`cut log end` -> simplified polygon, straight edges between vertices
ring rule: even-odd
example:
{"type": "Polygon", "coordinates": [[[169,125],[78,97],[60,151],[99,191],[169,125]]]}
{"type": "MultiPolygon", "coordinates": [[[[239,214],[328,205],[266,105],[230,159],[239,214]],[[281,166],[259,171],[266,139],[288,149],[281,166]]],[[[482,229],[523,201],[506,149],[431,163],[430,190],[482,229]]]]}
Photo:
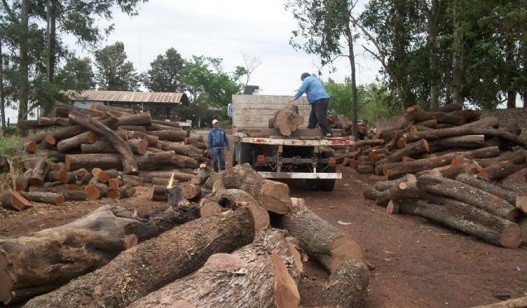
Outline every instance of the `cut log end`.
{"type": "Polygon", "coordinates": [[[275,296],[274,300],[276,307],[300,307],[300,295],[297,287],[295,282],[291,276],[286,268],[282,259],[277,253],[271,253],[271,261],[275,278],[275,296]]]}
{"type": "Polygon", "coordinates": [[[506,248],[518,248],[522,243],[522,236],[520,228],[517,224],[513,224],[511,225],[506,227],[502,230],[499,241],[502,246],[506,248]]]}
{"type": "Polygon", "coordinates": [[[335,239],[331,245],[330,252],[331,250],[331,257],[329,261],[329,266],[331,274],[332,273],[339,269],[341,265],[348,261],[355,260],[356,262],[364,260],[364,251],[362,246],[360,243],[349,236],[341,236],[335,239]]]}

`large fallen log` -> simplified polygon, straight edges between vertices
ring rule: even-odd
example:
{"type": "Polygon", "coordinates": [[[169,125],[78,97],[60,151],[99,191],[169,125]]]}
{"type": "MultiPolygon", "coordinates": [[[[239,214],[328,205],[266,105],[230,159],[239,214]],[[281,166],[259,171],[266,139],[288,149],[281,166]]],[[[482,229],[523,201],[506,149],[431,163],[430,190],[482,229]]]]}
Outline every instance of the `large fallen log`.
{"type": "Polygon", "coordinates": [[[122,166],[124,174],[135,174],[138,172],[139,168],[135,160],[134,155],[129,145],[121,137],[99,120],[85,116],[79,113],[70,113],[69,116],[70,121],[94,132],[99,136],[104,138],[111,143],[121,156],[122,160],[122,166]]]}
{"type": "Polygon", "coordinates": [[[474,306],[471,308],[522,308],[527,307],[527,296],[523,296],[525,297],[521,297],[513,299],[506,300],[504,301],[491,304],[474,306]]]}
{"type": "Polygon", "coordinates": [[[186,217],[182,218],[177,208],[169,208],[163,212],[152,213],[148,219],[136,218],[133,212],[119,206],[104,206],[84,217],[65,225],[40,231],[31,236],[0,240],[0,301],[6,304],[21,301],[52,290],[74,278],[89,272],[106,264],[121,252],[137,243],[156,236],[167,230],[187,221],[186,217]]]}
{"type": "Polygon", "coordinates": [[[254,242],[230,254],[215,254],[210,257],[202,268],[191,275],[179,279],[131,304],[129,307],[143,308],[150,307],[186,305],[194,307],[235,307],[239,306],[250,307],[300,307],[300,297],[297,287],[301,272],[301,262],[299,253],[286,238],[284,230],[271,229],[259,233],[254,242]]]}
{"type": "Polygon", "coordinates": [[[221,176],[221,180],[225,189],[234,188],[239,189],[247,192],[251,195],[268,211],[279,214],[284,214],[288,212],[291,205],[290,192],[289,188],[286,184],[279,182],[265,179],[260,175],[248,164],[241,165],[238,165],[229,170],[221,176]]]}
{"type": "Polygon", "coordinates": [[[410,214],[424,217],[443,224],[452,228],[475,236],[485,241],[502,247],[511,248],[516,248],[521,245],[522,239],[519,226],[515,223],[508,220],[491,214],[466,203],[451,199],[440,197],[430,200],[410,199],[390,202],[387,208],[387,212],[392,213],[397,213],[410,214]]]}
{"type": "Polygon", "coordinates": [[[426,174],[417,178],[417,186],[421,189],[436,195],[449,197],[472,205],[493,214],[504,218],[514,222],[520,211],[516,208],[505,200],[497,196],[467,184],[432,174],[426,174]]]}
{"type": "Polygon", "coordinates": [[[227,212],[222,215],[199,219],[189,222],[177,227],[120,254],[113,260],[102,268],[73,280],[66,285],[54,291],[30,300],[25,307],[74,307],[87,306],[110,307],[124,307],[144,296],[179,278],[186,276],[202,267],[208,258],[215,253],[229,253],[252,242],[254,238],[254,222],[248,209],[240,209],[234,212],[227,212]]]}

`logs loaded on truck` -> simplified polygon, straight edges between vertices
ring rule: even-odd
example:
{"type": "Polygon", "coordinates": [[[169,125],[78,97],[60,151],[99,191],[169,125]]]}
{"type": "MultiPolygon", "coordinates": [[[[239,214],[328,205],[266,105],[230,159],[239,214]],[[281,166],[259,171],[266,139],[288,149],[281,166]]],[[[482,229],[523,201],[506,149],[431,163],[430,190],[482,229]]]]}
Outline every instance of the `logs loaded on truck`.
{"type": "Polygon", "coordinates": [[[334,188],[336,179],[342,179],[342,174],[336,172],[336,161],[334,153],[335,148],[352,146],[353,142],[344,130],[333,129],[333,137],[327,138],[323,137],[319,128],[313,129],[304,128],[304,117],[298,105],[288,104],[286,100],[271,100],[264,102],[266,112],[272,112],[266,123],[255,121],[255,117],[261,118],[263,116],[257,104],[249,104],[235,97],[233,101],[234,148],[233,157],[233,165],[244,164],[250,164],[262,177],[270,179],[292,179],[305,180],[311,189],[330,191],[334,188]]]}

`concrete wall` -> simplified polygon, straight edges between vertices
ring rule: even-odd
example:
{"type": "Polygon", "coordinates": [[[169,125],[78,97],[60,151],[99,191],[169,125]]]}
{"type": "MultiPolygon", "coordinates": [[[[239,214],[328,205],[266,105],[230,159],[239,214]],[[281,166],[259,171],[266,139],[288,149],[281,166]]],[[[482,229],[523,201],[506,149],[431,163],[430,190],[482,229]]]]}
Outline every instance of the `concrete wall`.
{"type": "MultiPolygon", "coordinates": [[[[500,127],[504,127],[509,126],[515,124],[522,128],[522,132],[521,135],[527,138],[527,108],[518,108],[514,109],[507,109],[485,110],[482,111],[482,117],[496,116],[499,119],[500,127]]],[[[395,117],[379,119],[376,123],[376,127],[378,131],[384,130],[385,129],[397,127],[403,124],[405,120],[403,116],[397,116],[395,117]]]]}
{"type": "MultiPolygon", "coordinates": [[[[232,99],[233,109],[233,128],[245,128],[249,127],[262,128],[267,128],[270,120],[278,110],[286,106],[293,97],[294,96],[261,95],[233,95],[232,99]]],[[[304,118],[304,123],[298,127],[302,128],[307,128],[308,120],[311,109],[304,95],[294,103],[299,107],[299,112],[304,118]]]]}

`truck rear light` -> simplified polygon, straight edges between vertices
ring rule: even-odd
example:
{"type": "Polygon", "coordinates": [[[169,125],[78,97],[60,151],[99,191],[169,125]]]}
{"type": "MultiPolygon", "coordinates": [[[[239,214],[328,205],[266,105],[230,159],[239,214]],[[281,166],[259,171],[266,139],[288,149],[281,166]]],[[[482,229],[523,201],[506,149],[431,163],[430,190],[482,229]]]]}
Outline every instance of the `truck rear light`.
{"type": "Polygon", "coordinates": [[[257,155],[256,162],[257,165],[265,165],[266,161],[265,156],[263,155],[257,155]]]}
{"type": "Polygon", "coordinates": [[[328,160],[328,166],[332,167],[336,166],[336,159],[334,157],[330,157],[328,160]]]}

